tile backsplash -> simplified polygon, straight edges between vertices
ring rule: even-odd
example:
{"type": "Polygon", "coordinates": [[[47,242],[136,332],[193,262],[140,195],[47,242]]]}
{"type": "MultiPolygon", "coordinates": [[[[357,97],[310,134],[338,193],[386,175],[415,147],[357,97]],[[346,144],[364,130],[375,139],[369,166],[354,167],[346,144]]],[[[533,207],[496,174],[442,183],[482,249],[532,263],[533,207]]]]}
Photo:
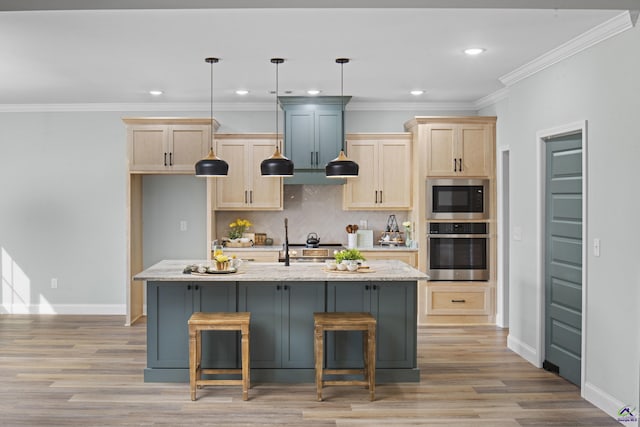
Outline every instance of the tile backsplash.
{"type": "Polygon", "coordinates": [[[284,217],[288,218],[290,243],[305,243],[309,233],[314,232],[318,234],[321,243],[330,243],[347,244],[347,235],[345,228],[347,224],[361,224],[361,221],[366,221],[369,229],[374,229],[374,245],[386,226],[389,215],[395,214],[399,225],[407,218],[407,211],[342,211],[342,185],[284,185],[284,211],[216,211],[216,231],[219,238],[226,237],[229,229],[229,224],[238,218],[247,219],[254,224],[248,232],[265,233],[274,240],[274,245],[281,245],[284,240],[284,217]]]}

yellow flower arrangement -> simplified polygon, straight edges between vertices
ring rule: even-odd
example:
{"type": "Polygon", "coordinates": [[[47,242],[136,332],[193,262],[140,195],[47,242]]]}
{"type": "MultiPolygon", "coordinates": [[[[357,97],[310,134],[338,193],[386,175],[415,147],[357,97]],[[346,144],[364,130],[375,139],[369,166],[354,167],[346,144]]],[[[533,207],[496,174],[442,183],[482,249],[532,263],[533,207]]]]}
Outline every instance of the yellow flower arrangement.
{"type": "Polygon", "coordinates": [[[253,224],[249,220],[243,219],[238,218],[237,220],[229,224],[230,229],[228,234],[230,239],[236,239],[242,237],[243,233],[253,224]]]}
{"type": "Polygon", "coordinates": [[[220,255],[215,256],[215,261],[218,262],[228,262],[230,258],[228,257],[230,256],[220,254],[220,255]]]}

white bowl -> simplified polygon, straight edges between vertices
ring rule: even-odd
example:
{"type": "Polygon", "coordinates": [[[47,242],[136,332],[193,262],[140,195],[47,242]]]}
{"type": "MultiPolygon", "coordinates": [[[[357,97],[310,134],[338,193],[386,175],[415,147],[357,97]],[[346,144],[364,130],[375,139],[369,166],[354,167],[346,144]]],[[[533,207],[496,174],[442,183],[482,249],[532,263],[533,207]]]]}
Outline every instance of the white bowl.
{"type": "Polygon", "coordinates": [[[348,270],[351,271],[356,271],[358,268],[359,267],[357,261],[351,261],[346,264],[348,270]]]}
{"type": "Polygon", "coordinates": [[[337,269],[341,271],[343,271],[347,270],[347,266],[344,262],[342,263],[336,264],[337,269]]]}
{"type": "Polygon", "coordinates": [[[335,261],[331,260],[327,260],[326,262],[325,260],[325,267],[329,270],[335,270],[337,269],[337,265],[335,261]]]}

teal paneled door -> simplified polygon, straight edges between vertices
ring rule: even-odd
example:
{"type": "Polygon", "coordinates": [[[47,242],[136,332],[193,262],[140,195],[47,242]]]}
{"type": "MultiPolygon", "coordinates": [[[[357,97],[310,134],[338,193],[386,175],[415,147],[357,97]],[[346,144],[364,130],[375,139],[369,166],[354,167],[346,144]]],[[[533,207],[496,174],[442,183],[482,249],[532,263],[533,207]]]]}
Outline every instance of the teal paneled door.
{"type": "Polygon", "coordinates": [[[581,378],[582,313],[582,178],[582,134],[550,138],[546,143],[545,248],[545,360],[544,365],[545,369],[551,370],[575,384],[580,386],[581,378]]]}

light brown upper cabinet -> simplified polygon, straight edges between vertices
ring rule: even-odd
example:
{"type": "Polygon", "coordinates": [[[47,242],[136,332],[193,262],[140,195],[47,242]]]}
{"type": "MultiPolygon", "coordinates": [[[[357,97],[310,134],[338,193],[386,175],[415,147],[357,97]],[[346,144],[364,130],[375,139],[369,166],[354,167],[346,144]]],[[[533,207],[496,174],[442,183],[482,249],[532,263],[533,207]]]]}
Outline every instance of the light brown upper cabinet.
{"type": "Polygon", "coordinates": [[[411,206],[411,135],[407,133],[385,134],[370,134],[360,133],[347,136],[347,156],[359,164],[359,176],[355,178],[349,178],[343,189],[343,209],[348,210],[386,210],[390,209],[409,210],[411,206]]]}
{"type": "MultiPolygon", "coordinates": [[[[133,172],[150,173],[172,173],[195,174],[195,163],[208,154],[211,131],[210,127],[211,119],[195,118],[127,118],[123,119],[127,126],[129,170],[133,172]]],[[[214,121],[216,129],[218,124],[214,121]]]]}
{"type": "Polygon", "coordinates": [[[229,163],[228,177],[214,179],[214,210],[283,210],[283,187],[282,178],[261,176],[260,167],[261,162],[273,154],[276,142],[274,135],[260,134],[222,134],[216,136],[216,154],[229,163]]]}
{"type": "Polygon", "coordinates": [[[426,162],[425,168],[427,176],[454,176],[477,177],[488,177],[492,175],[494,150],[495,118],[487,117],[417,117],[404,125],[407,130],[419,125],[418,135],[424,149],[426,162]]]}

